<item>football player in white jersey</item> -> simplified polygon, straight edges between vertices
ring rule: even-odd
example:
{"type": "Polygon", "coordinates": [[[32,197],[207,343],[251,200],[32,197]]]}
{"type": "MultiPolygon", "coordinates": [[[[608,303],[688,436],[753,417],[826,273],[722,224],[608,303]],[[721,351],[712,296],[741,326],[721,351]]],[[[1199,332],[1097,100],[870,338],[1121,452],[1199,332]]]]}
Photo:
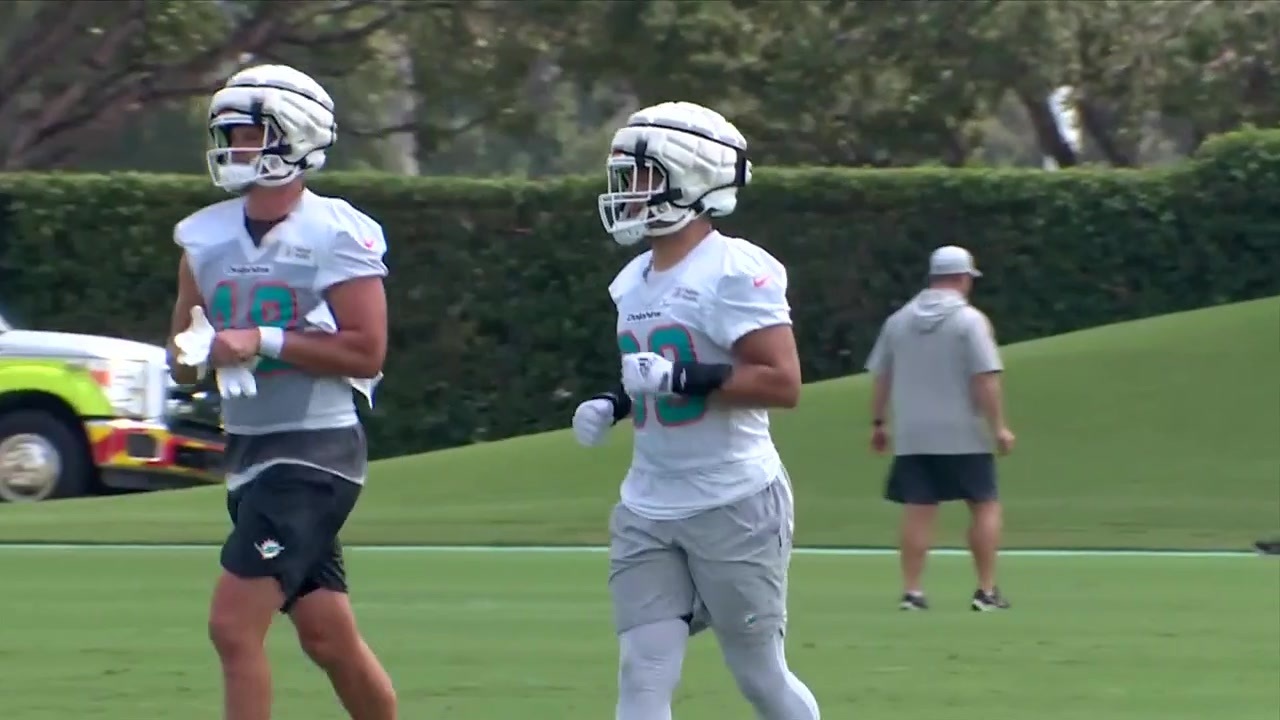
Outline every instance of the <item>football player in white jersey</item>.
{"type": "Polygon", "coordinates": [[[367,469],[367,451],[352,392],[380,374],[387,346],[385,239],[378,223],[343,200],[318,195],[305,188],[305,174],[320,168],[337,137],[333,100],[315,80],[289,66],[261,65],[237,72],[211,99],[208,118],[213,147],[207,152],[212,180],[235,197],[198,210],[175,226],[175,241],[183,248],[171,333],[171,366],[178,381],[192,382],[202,366],[218,376],[226,433],[227,508],[233,525],[221,551],[222,570],[213,592],[207,629],[223,667],[225,720],[270,720],[272,693],[265,639],[276,612],[287,613],[308,656],[327,673],[342,704],[354,720],[395,720],[396,699],[391,680],[358,631],[349,598],[339,533],[359,497],[367,469]]]}
{"type": "Polygon", "coordinates": [[[572,418],[575,435],[584,446],[600,444],[611,426],[630,415],[634,429],[633,459],[610,521],[610,587],[620,651],[616,720],[669,720],[689,636],[708,626],[716,633],[727,667],[762,720],[818,720],[815,696],[788,668],[784,651],[787,581],[794,521],[791,486],[769,432],[768,408],[796,406],[802,378],[790,318],[785,267],[760,246],[716,232],[709,218],[731,214],[739,191],[752,178],[744,137],[716,111],[688,102],[670,102],[639,110],[613,136],[607,167],[609,190],[598,199],[602,223],[619,244],[630,246],[647,240],[650,248],[625,266],[608,288],[618,312],[617,335],[621,359],[621,386],[581,403],[572,418]]]}

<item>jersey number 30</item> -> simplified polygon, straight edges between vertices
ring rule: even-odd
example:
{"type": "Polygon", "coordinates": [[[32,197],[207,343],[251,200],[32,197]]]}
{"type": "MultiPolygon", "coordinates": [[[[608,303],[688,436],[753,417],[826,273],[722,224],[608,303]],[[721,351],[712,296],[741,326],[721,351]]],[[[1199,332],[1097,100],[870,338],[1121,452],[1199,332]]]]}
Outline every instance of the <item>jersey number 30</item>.
{"type": "MultiPolygon", "coordinates": [[[[657,396],[636,402],[633,407],[633,425],[637,428],[643,428],[648,419],[651,402],[653,407],[653,413],[658,423],[663,426],[679,426],[694,423],[702,419],[707,411],[707,399],[700,397],[657,396]]],[[[663,355],[673,362],[696,362],[692,336],[685,327],[674,325],[656,327],[650,331],[647,340],[647,351],[663,355]]],[[[627,332],[618,336],[619,349],[624,355],[646,351],[634,333],[627,332]]]]}
{"type": "MultiPolygon", "coordinates": [[[[279,284],[264,283],[253,285],[249,291],[247,323],[251,327],[278,327],[284,329],[293,327],[297,322],[298,306],[294,291],[289,287],[279,284]]],[[[209,304],[210,320],[216,329],[223,329],[235,326],[239,319],[239,287],[227,281],[216,286],[209,304]]],[[[255,370],[256,375],[280,371],[292,367],[280,360],[262,357],[255,370]]]]}

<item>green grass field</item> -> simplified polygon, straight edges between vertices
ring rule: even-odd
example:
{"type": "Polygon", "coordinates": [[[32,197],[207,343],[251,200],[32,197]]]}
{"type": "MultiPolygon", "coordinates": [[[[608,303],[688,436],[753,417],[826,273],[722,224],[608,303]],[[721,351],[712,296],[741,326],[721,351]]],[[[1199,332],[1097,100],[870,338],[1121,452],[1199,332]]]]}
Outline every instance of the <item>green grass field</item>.
{"type": "MultiPolygon", "coordinates": [[[[895,611],[896,565],[890,557],[802,557],[794,561],[790,663],[820,697],[825,719],[945,718],[949,720],[1208,720],[1274,720],[1280,713],[1280,568],[1273,558],[1007,558],[1006,579],[1017,607],[1005,615],[968,613],[969,570],[960,558],[938,558],[930,571],[935,610],[906,614],[895,611]]],[[[612,716],[614,657],[602,554],[391,553],[356,549],[349,557],[362,624],[394,675],[406,720],[599,720],[612,716]]],[[[0,715],[17,720],[123,720],[219,717],[219,674],[203,628],[216,551],[0,550],[5,592],[0,597],[0,663],[6,679],[0,715]]],[[[275,720],[340,720],[324,680],[303,658],[282,621],[271,637],[277,695],[275,720]]],[[[699,637],[693,645],[676,710],[681,720],[752,717],[719,664],[714,639],[699,637]]]]}
{"type": "MultiPolygon", "coordinates": [[[[889,555],[800,555],[793,564],[791,665],[817,692],[826,719],[909,717],[955,720],[1204,720],[1214,713],[1232,720],[1274,720],[1280,712],[1280,562],[1250,556],[1008,556],[1003,561],[1003,583],[1016,605],[1010,613],[979,615],[965,609],[972,582],[966,561],[949,555],[932,559],[928,583],[935,609],[925,614],[896,612],[897,564],[889,555]]],[[[1005,348],[1010,415],[1021,446],[1002,466],[1012,547],[1243,548],[1259,536],[1280,532],[1280,297],[1104,328],[1005,348]]],[[[602,553],[388,550],[356,548],[348,560],[363,625],[396,678],[405,720],[596,720],[612,716],[614,655],[602,553]]],[[[0,548],[0,668],[6,681],[0,708],[4,720],[125,720],[219,717],[219,675],[203,631],[216,549],[0,548]]],[[[345,540],[361,544],[600,544],[630,448],[625,431],[595,453],[577,447],[566,433],[554,433],[379,463],[345,540]]],[[[776,415],[776,434],[799,494],[798,542],[810,546],[890,545],[896,514],[878,499],[885,463],[865,453],[867,384],[859,377],[808,386],[798,411],[776,415]]],[[[227,528],[219,489],[0,507],[0,542],[217,542],[227,528]]],[[[282,622],[272,634],[278,720],[341,719],[321,676],[307,665],[282,622]]],[[[681,720],[751,717],[719,663],[714,640],[697,640],[675,710],[681,720]]],[[[962,516],[952,511],[942,540],[957,545],[962,516]]]]}

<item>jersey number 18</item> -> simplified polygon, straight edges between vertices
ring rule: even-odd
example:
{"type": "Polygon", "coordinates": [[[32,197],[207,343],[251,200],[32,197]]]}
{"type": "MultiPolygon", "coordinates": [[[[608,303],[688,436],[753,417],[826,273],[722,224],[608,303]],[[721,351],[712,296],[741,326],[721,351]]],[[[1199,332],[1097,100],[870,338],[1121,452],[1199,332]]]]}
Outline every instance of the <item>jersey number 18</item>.
{"type": "MultiPolygon", "coordinates": [[[[649,416],[649,404],[652,403],[654,416],[660,425],[669,427],[687,425],[701,420],[707,411],[707,399],[700,397],[657,396],[650,398],[642,398],[635,402],[633,409],[633,425],[637,428],[643,428],[649,416]]],[[[674,362],[696,362],[696,356],[693,345],[693,339],[686,327],[676,325],[653,327],[647,338],[647,351],[662,355],[674,362]]],[[[624,355],[646,351],[634,333],[626,332],[618,336],[619,349],[624,355]]]]}

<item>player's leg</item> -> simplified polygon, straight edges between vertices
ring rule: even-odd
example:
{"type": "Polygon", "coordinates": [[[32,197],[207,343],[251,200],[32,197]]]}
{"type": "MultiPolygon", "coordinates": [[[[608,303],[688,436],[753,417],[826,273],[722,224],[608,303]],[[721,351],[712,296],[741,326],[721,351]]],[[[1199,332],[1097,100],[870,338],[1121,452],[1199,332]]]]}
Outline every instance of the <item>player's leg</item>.
{"type": "Polygon", "coordinates": [[[610,568],[609,585],[619,643],[618,698],[615,720],[670,720],[672,699],[680,678],[695,600],[692,582],[684,555],[669,536],[673,523],[644,519],[620,504],[615,507],[610,520],[610,568]]]}
{"type": "Polygon", "coordinates": [[[297,473],[313,485],[320,498],[321,511],[315,518],[316,542],[322,544],[325,549],[294,597],[284,607],[295,626],[300,644],[310,659],[326,673],[343,706],[353,720],[394,720],[396,716],[396,697],[390,677],[360,634],[347,591],[347,582],[342,548],[338,535],[360,494],[360,486],[319,470],[299,466],[297,473]]]}
{"type": "Polygon", "coordinates": [[[223,678],[225,720],[270,720],[272,699],[270,668],[265,648],[265,637],[283,597],[276,582],[269,578],[243,578],[224,570],[215,585],[208,622],[210,638],[219,657],[223,678]]]}
{"type": "Polygon", "coordinates": [[[762,492],[727,507],[716,509],[682,522],[680,537],[689,554],[689,565],[697,592],[708,611],[725,660],[745,698],[752,704],[761,720],[819,720],[818,702],[811,691],[789,668],[785,652],[786,606],[793,514],[789,483],[784,477],[762,492]]]}
{"type": "Polygon", "coordinates": [[[299,642],[311,660],[325,671],[341,703],[353,720],[394,720],[397,716],[397,699],[392,680],[373,651],[360,634],[347,592],[326,588],[319,588],[298,599],[290,613],[298,633],[299,642]]]}
{"type": "Polygon", "coordinates": [[[266,634],[275,615],[304,579],[310,560],[306,550],[307,526],[304,518],[289,510],[290,503],[299,494],[295,488],[276,486],[269,477],[261,477],[229,494],[228,507],[234,526],[221,551],[222,572],[215,586],[208,621],[209,634],[220,660],[224,681],[224,719],[229,720],[268,720],[271,712],[271,680],[265,645],[266,634]]]}
{"type": "Polygon", "coordinates": [[[1002,506],[999,500],[994,456],[987,454],[946,456],[945,460],[948,464],[947,472],[970,507],[971,519],[968,535],[968,544],[974,563],[978,586],[970,603],[975,611],[1007,609],[1010,603],[999,593],[996,577],[997,558],[1002,534],[1002,506]]]}
{"type": "Polygon", "coordinates": [[[938,505],[936,485],[931,475],[928,456],[916,455],[901,455],[894,458],[886,484],[884,499],[904,506],[900,531],[900,550],[899,555],[903,586],[900,608],[904,610],[922,610],[928,607],[922,587],[922,578],[932,540],[938,505]]]}

